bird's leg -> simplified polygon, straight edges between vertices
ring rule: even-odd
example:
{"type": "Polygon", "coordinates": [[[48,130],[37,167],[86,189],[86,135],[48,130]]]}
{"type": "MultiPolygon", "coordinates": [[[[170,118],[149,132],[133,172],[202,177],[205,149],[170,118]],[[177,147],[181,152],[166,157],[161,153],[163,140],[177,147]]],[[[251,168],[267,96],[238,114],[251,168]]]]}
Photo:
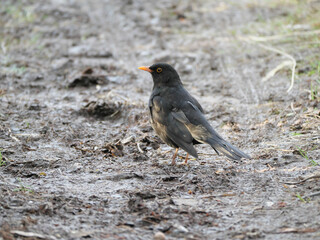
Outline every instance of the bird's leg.
{"type": "Polygon", "coordinates": [[[172,163],[170,164],[175,165],[175,159],[177,155],[178,151],[178,148],[176,148],[176,150],[174,154],[172,159],[172,163]]]}
{"type": "Polygon", "coordinates": [[[187,153],[185,160],[184,164],[185,163],[186,165],[188,160],[189,154],[190,153],[187,153]]]}

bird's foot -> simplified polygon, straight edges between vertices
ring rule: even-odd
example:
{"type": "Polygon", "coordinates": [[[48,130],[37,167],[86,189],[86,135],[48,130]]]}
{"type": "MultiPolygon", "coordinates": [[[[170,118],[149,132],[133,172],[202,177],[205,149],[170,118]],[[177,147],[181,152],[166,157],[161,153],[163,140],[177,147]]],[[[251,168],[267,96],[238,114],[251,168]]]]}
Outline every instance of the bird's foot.
{"type": "Polygon", "coordinates": [[[172,158],[171,166],[172,164],[173,166],[176,165],[175,159],[176,159],[178,151],[178,148],[176,148],[176,150],[172,158]]]}
{"type": "Polygon", "coordinates": [[[187,165],[188,160],[189,156],[188,152],[187,154],[184,162],[185,165],[187,165]]]}
{"type": "Polygon", "coordinates": [[[184,162],[180,165],[183,166],[189,166],[187,167],[191,166],[188,164],[190,163],[184,162]]]}

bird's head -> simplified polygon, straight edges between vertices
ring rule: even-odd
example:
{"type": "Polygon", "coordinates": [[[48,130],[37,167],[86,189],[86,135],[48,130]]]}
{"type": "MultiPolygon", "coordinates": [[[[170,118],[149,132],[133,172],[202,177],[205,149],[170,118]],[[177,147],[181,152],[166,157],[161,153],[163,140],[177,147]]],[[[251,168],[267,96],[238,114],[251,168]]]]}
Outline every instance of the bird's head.
{"type": "Polygon", "coordinates": [[[175,69],[170,65],[165,63],[156,63],[149,67],[144,66],[140,67],[139,68],[139,69],[150,72],[152,76],[154,84],[154,87],[159,86],[175,86],[180,85],[182,84],[179,76],[175,69]]]}

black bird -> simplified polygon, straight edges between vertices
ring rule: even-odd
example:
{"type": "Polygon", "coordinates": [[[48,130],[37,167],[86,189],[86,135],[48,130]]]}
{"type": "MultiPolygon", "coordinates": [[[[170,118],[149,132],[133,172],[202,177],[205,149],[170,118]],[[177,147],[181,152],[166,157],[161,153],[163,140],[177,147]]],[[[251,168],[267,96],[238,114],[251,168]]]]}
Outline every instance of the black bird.
{"type": "Polygon", "coordinates": [[[151,123],[154,130],[165,143],[176,149],[175,153],[172,159],[172,165],[174,165],[179,147],[188,152],[184,163],[187,163],[188,157],[188,153],[198,159],[198,154],[193,144],[207,143],[215,150],[218,155],[221,152],[231,159],[236,160],[243,158],[251,159],[250,157],[223,139],[212,127],[205,118],[203,109],[196,99],[190,95],[188,91],[184,88],[179,76],[175,69],[167,63],[156,63],[149,67],[139,67],[139,69],[150,72],[152,76],[154,84],[152,93],[149,100],[149,107],[151,118],[151,123]]]}

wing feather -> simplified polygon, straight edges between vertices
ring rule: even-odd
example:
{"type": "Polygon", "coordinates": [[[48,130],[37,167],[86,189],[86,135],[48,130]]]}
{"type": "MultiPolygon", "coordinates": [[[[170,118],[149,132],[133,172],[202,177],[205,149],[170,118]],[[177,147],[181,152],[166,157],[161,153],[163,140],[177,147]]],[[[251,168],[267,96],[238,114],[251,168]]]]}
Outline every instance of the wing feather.
{"type": "Polygon", "coordinates": [[[172,111],[172,107],[167,105],[166,100],[159,96],[155,96],[150,101],[149,106],[153,124],[155,130],[162,140],[171,145],[177,146],[181,148],[193,156],[197,158],[198,156],[196,151],[193,145],[193,138],[188,129],[183,121],[187,120],[184,114],[179,117],[179,113],[172,111]]]}

